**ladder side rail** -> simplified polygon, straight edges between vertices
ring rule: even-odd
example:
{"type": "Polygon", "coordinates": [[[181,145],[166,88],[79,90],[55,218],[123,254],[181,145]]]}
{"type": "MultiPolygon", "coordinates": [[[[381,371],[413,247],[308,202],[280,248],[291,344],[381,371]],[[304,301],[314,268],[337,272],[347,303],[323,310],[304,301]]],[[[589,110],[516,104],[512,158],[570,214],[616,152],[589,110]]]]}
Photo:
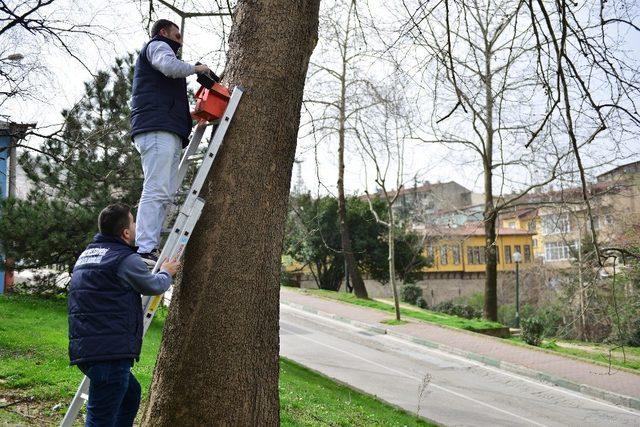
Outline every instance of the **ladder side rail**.
{"type": "MultiPolygon", "coordinates": [[[[189,166],[191,162],[191,157],[196,154],[198,148],[201,142],[207,127],[210,124],[203,120],[200,120],[196,126],[196,129],[193,136],[182,157],[181,160],[177,176],[178,188],[180,188],[186,176],[189,166]]],[[[212,135],[213,138],[213,132],[212,135]]]]}
{"type": "Polygon", "coordinates": [[[88,398],[88,396],[90,381],[88,377],[84,376],[65,415],[60,425],[62,427],[71,427],[74,421],[78,416],[81,409],[88,398]]]}
{"type": "Polygon", "coordinates": [[[186,211],[190,210],[192,205],[199,196],[199,193],[204,183],[223,140],[241,97],[243,93],[242,88],[236,87],[233,91],[225,112],[215,132],[214,136],[190,189],[183,206],[186,211]]]}
{"type": "MultiPolygon", "coordinates": [[[[199,198],[194,205],[193,209],[179,234],[179,237],[175,241],[170,251],[168,251],[168,257],[171,258],[182,259],[187,244],[195,226],[202,212],[204,205],[204,200],[199,198]]],[[[143,325],[143,337],[146,333],[147,329],[148,329],[160,303],[163,299],[163,295],[150,296],[148,303],[144,306],[143,325]]]]}

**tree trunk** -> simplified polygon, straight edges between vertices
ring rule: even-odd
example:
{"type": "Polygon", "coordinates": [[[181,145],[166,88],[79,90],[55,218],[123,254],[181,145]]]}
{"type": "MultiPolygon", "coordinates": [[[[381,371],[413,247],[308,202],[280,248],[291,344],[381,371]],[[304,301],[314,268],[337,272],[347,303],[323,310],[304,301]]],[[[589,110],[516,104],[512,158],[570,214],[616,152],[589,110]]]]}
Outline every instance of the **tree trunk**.
{"type": "Polygon", "coordinates": [[[345,274],[351,278],[351,284],[355,294],[359,298],[368,298],[368,294],[363,280],[357,268],[355,258],[353,254],[349,229],[346,218],[346,203],[344,191],[344,174],[345,164],[344,160],[345,140],[346,107],[347,101],[346,97],[347,77],[347,65],[349,60],[347,56],[350,33],[350,25],[352,9],[355,3],[351,3],[349,9],[345,35],[342,45],[342,67],[340,77],[340,89],[341,87],[339,106],[339,126],[338,135],[339,139],[338,162],[338,167],[339,173],[337,185],[338,189],[338,208],[342,250],[345,260],[345,265],[346,269],[345,274]]]}
{"type": "Polygon", "coordinates": [[[389,276],[390,284],[391,282],[394,297],[394,301],[396,320],[401,320],[398,291],[397,288],[395,268],[395,244],[394,221],[393,211],[390,205],[388,212],[389,217],[388,238],[389,239],[388,246],[388,256],[389,276]]]}
{"type": "MultiPolygon", "coordinates": [[[[497,305],[497,277],[496,234],[496,217],[495,213],[485,211],[484,227],[485,231],[485,256],[486,270],[484,300],[484,318],[496,322],[498,318],[497,314],[498,310],[497,305]]],[[[491,201],[490,206],[494,205],[491,201]]],[[[487,209],[489,209],[489,201],[488,204],[487,209]]]]}
{"type": "Polygon", "coordinates": [[[348,271],[347,272],[351,278],[351,282],[355,295],[359,298],[368,298],[368,294],[362,278],[356,266],[355,258],[352,250],[350,234],[346,218],[346,202],[344,190],[344,170],[345,166],[344,161],[345,137],[345,81],[343,77],[342,82],[342,89],[340,114],[339,123],[339,139],[338,164],[339,172],[337,185],[338,189],[338,208],[340,228],[342,251],[345,258],[345,263],[348,271]]]}
{"type": "Polygon", "coordinates": [[[483,166],[484,175],[485,206],[483,215],[485,232],[485,283],[484,306],[484,317],[489,320],[497,321],[497,253],[497,235],[496,231],[497,213],[492,192],[493,166],[493,138],[494,134],[493,121],[493,113],[494,101],[492,87],[493,73],[491,69],[491,60],[492,52],[485,34],[485,120],[486,134],[484,144],[483,166]]]}
{"type": "Polygon", "coordinates": [[[309,59],[317,40],[319,0],[240,0],[235,10],[225,77],[226,84],[243,86],[246,90],[201,195],[207,202],[187,249],[183,280],[174,291],[143,424],[156,426],[223,425],[246,426],[279,425],[278,373],[279,341],[279,278],[281,253],[291,174],[296,146],[304,84],[309,59]]]}

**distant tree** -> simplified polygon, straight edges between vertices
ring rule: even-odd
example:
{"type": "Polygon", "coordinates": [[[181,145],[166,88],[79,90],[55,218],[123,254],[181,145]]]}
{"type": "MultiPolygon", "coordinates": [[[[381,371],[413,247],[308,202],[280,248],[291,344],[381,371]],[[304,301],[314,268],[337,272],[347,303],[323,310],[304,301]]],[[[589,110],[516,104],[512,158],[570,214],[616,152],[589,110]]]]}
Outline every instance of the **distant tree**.
{"type": "Polygon", "coordinates": [[[139,157],[129,137],[129,106],[133,69],[133,55],[117,59],[111,70],[98,72],[94,79],[85,83],[85,93],[81,101],[73,108],[62,112],[65,125],[61,133],[46,140],[37,152],[27,151],[20,156],[19,163],[24,168],[27,178],[35,185],[26,200],[8,199],[3,202],[0,218],[0,237],[7,256],[16,257],[18,269],[54,266],[63,271],[71,271],[77,257],[97,230],[97,217],[100,210],[110,203],[117,201],[133,205],[138,201],[142,185],[142,174],[139,157]]]}
{"type": "MultiPolygon", "coordinates": [[[[313,198],[309,195],[301,195],[292,200],[284,252],[300,263],[309,267],[319,288],[336,291],[340,289],[344,273],[344,259],[340,247],[341,239],[339,227],[338,203],[335,198],[329,197],[313,198]]],[[[385,284],[389,283],[387,229],[375,219],[367,202],[355,197],[346,199],[348,227],[353,231],[352,247],[356,264],[361,271],[365,272],[373,279],[385,284]]],[[[420,269],[426,264],[421,249],[421,239],[415,234],[401,232],[396,235],[395,244],[396,248],[395,265],[397,275],[401,280],[409,282],[417,280],[420,269]]],[[[372,204],[380,218],[386,218],[385,204],[380,199],[373,199],[372,204]]]]}
{"type": "Polygon", "coordinates": [[[336,199],[329,197],[313,198],[308,194],[304,194],[292,199],[285,240],[284,252],[303,265],[308,266],[318,287],[324,289],[336,291],[340,289],[344,268],[344,259],[340,247],[340,235],[336,225],[338,221],[338,205],[336,199]]]}
{"type": "Polygon", "coordinates": [[[345,170],[348,166],[347,156],[349,145],[354,146],[355,119],[358,112],[369,107],[369,100],[362,96],[367,88],[378,83],[373,79],[369,78],[363,70],[366,68],[367,58],[374,55],[367,44],[363,24],[357,9],[358,2],[348,0],[332,0],[323,4],[323,8],[326,12],[321,15],[320,24],[320,40],[318,48],[310,64],[308,76],[308,86],[305,93],[305,106],[310,116],[309,125],[316,143],[337,142],[337,179],[336,186],[340,220],[341,248],[346,258],[346,266],[355,295],[360,298],[367,298],[367,292],[361,275],[357,268],[356,255],[352,246],[355,237],[349,227],[347,219],[348,214],[345,191],[345,170]]]}

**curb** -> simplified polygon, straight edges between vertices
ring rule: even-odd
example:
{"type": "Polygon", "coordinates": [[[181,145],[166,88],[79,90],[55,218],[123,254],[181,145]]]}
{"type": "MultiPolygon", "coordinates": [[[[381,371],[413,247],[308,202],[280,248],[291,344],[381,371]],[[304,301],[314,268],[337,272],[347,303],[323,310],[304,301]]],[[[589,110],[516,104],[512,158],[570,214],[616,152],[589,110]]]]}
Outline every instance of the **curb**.
{"type": "Polygon", "coordinates": [[[570,380],[514,364],[456,348],[447,345],[401,333],[379,326],[346,318],[335,314],[322,311],[280,299],[281,304],[303,311],[351,325],[377,334],[393,336],[400,339],[432,349],[436,349],[477,362],[523,376],[528,378],[547,383],[572,391],[588,395],[620,406],[624,406],[636,410],[640,410],[640,399],[615,393],[595,387],[574,382],[570,380]]]}

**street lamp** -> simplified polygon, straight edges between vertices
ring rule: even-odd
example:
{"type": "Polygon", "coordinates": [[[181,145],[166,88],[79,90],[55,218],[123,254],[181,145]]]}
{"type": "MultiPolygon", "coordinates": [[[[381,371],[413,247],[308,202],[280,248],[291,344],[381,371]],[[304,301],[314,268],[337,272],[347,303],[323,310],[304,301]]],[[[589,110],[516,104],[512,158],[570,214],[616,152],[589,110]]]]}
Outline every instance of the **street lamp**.
{"type": "Polygon", "coordinates": [[[516,268],[515,273],[516,271],[516,315],[515,313],[516,328],[520,328],[520,323],[519,300],[519,265],[522,260],[522,256],[520,252],[516,251],[513,254],[513,261],[515,262],[516,268]]]}

